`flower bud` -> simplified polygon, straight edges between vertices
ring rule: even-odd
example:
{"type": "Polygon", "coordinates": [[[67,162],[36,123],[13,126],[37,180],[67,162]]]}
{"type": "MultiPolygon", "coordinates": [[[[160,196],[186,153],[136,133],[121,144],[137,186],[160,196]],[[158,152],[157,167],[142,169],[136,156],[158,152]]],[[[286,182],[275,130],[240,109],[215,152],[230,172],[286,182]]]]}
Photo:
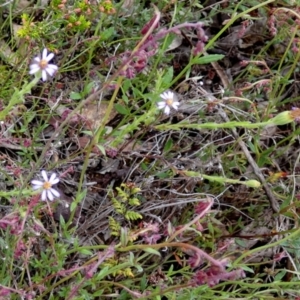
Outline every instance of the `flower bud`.
{"type": "Polygon", "coordinates": [[[261,183],[259,181],[255,180],[249,180],[242,183],[246,185],[249,187],[257,188],[261,186],[261,183]]]}
{"type": "MultiPolygon", "coordinates": [[[[284,125],[290,123],[295,120],[296,117],[297,119],[297,115],[295,115],[294,111],[285,111],[278,114],[278,115],[268,121],[269,124],[278,125],[284,125]]],[[[298,112],[296,113],[300,115],[300,113],[298,112]]]]}

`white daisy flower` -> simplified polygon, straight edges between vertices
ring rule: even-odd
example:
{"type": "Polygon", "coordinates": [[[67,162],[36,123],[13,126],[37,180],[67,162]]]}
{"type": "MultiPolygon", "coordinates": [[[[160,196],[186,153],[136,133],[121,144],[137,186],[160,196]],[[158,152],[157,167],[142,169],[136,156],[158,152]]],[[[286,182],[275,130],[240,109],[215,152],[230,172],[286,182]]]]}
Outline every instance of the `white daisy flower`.
{"type": "Polygon", "coordinates": [[[42,53],[42,56],[38,56],[34,58],[32,64],[31,62],[29,74],[34,74],[40,71],[41,71],[42,75],[42,80],[45,81],[47,80],[47,76],[53,76],[58,69],[58,67],[57,66],[53,64],[49,64],[49,62],[54,56],[54,54],[52,53],[47,54],[47,49],[45,48],[42,53]]]}
{"type": "Polygon", "coordinates": [[[55,196],[56,198],[60,196],[60,193],[52,187],[54,185],[58,183],[59,181],[59,179],[55,173],[52,173],[49,179],[48,176],[45,170],[42,170],[41,172],[42,178],[43,176],[44,181],[36,180],[32,180],[31,182],[33,190],[42,189],[42,194],[41,199],[42,201],[46,201],[48,199],[51,201],[53,201],[55,196]]]}
{"type": "Polygon", "coordinates": [[[157,103],[159,109],[163,109],[164,113],[168,115],[169,115],[171,108],[178,110],[179,103],[178,100],[177,96],[171,91],[167,91],[163,93],[160,96],[162,99],[163,100],[157,103]]]}

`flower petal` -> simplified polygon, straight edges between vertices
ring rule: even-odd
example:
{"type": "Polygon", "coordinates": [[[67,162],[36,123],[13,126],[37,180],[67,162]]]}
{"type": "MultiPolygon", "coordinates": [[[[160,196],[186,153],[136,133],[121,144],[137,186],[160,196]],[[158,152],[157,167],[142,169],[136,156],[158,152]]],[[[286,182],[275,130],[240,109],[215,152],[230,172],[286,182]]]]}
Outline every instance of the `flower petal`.
{"type": "Polygon", "coordinates": [[[59,178],[55,178],[55,179],[51,181],[52,186],[53,185],[57,184],[60,180],[59,178]]]}
{"type": "Polygon", "coordinates": [[[170,107],[169,106],[165,106],[164,111],[165,114],[168,115],[169,115],[170,111],[170,107]]]}
{"type": "Polygon", "coordinates": [[[44,182],[37,180],[33,180],[32,179],[31,184],[38,187],[39,188],[43,186],[44,182]]]}
{"type": "Polygon", "coordinates": [[[164,101],[160,101],[162,102],[158,102],[157,105],[159,109],[163,109],[166,105],[166,102],[164,101]]]}
{"type": "Polygon", "coordinates": [[[57,70],[52,68],[47,67],[45,70],[49,75],[51,77],[54,75],[57,70]]]}
{"type": "Polygon", "coordinates": [[[31,63],[30,68],[31,69],[36,68],[40,68],[40,67],[38,62],[34,63],[31,63]]]}
{"type": "Polygon", "coordinates": [[[173,109],[178,110],[179,104],[179,102],[174,102],[172,105],[173,109]]]}
{"type": "Polygon", "coordinates": [[[33,59],[33,63],[38,64],[41,62],[41,58],[38,56],[33,59]]]}
{"type": "Polygon", "coordinates": [[[50,201],[52,201],[54,200],[54,197],[51,191],[51,189],[47,190],[46,189],[47,197],[50,201]]]}
{"type": "Polygon", "coordinates": [[[48,178],[47,174],[45,170],[43,170],[42,169],[41,174],[45,182],[48,182],[49,181],[48,178]]]}
{"type": "Polygon", "coordinates": [[[50,178],[49,181],[51,184],[52,185],[53,185],[59,182],[59,177],[58,179],[56,173],[52,173],[50,178]]]}
{"type": "Polygon", "coordinates": [[[41,197],[42,202],[43,201],[46,201],[47,199],[47,190],[43,190],[41,197]]]}
{"type": "Polygon", "coordinates": [[[173,99],[174,97],[174,93],[170,91],[169,91],[167,92],[166,92],[168,99],[173,99]]]}
{"type": "Polygon", "coordinates": [[[34,185],[32,187],[33,190],[37,190],[42,188],[42,186],[34,185]]]}
{"type": "Polygon", "coordinates": [[[44,48],[42,54],[42,60],[47,60],[47,50],[48,49],[44,48]]]}
{"type": "Polygon", "coordinates": [[[163,93],[159,96],[163,99],[166,100],[173,99],[174,95],[174,93],[170,91],[167,91],[163,93]]]}
{"type": "Polygon", "coordinates": [[[48,68],[53,70],[56,71],[58,70],[58,67],[56,65],[52,64],[48,64],[47,68],[48,70],[48,68]]]}
{"type": "Polygon", "coordinates": [[[52,188],[50,190],[53,195],[57,198],[60,197],[60,193],[56,190],[52,188]]]}
{"type": "Polygon", "coordinates": [[[48,63],[52,58],[53,60],[54,54],[53,53],[49,53],[49,54],[45,59],[48,63]]]}
{"type": "Polygon", "coordinates": [[[42,80],[45,81],[47,80],[47,74],[46,70],[43,70],[42,73],[42,80]]]}
{"type": "Polygon", "coordinates": [[[29,74],[32,74],[30,75],[34,74],[40,70],[40,67],[39,67],[35,65],[35,66],[30,68],[29,74]]]}
{"type": "Polygon", "coordinates": [[[168,99],[167,94],[166,92],[165,92],[161,94],[160,97],[165,100],[167,100],[168,99]]]}

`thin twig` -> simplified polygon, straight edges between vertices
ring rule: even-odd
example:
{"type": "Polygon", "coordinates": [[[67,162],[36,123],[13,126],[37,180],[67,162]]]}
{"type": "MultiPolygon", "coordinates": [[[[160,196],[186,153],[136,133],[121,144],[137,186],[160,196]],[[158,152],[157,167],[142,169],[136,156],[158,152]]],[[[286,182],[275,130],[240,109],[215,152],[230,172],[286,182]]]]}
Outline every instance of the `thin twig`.
{"type": "MultiPolygon", "coordinates": [[[[238,134],[235,128],[231,129],[232,134],[237,141],[238,143],[245,155],[255,174],[258,178],[263,186],[264,189],[268,197],[271,206],[274,212],[279,212],[279,206],[278,202],[273,194],[273,193],[269,187],[263,175],[258,166],[252,157],[247,147],[244,142],[240,139],[238,134]]],[[[220,116],[224,119],[224,121],[228,122],[230,121],[227,115],[221,107],[219,107],[219,112],[220,116]]]]}
{"type": "MultiPolygon", "coordinates": [[[[263,175],[258,166],[252,157],[247,147],[244,142],[240,138],[235,128],[232,128],[231,131],[245,155],[255,174],[258,178],[263,186],[264,189],[268,197],[271,207],[275,213],[279,212],[280,207],[273,193],[269,187],[263,175]]],[[[228,77],[225,72],[221,69],[220,68],[219,64],[216,64],[216,62],[211,62],[212,66],[213,66],[220,77],[220,78],[225,89],[227,89],[229,85],[229,81],[228,77]]],[[[224,110],[219,106],[219,113],[225,122],[229,122],[230,120],[224,110]]],[[[201,90],[206,92],[205,93],[207,94],[207,92],[201,88],[201,90]]],[[[205,53],[203,54],[207,55],[209,54],[205,53]]]]}

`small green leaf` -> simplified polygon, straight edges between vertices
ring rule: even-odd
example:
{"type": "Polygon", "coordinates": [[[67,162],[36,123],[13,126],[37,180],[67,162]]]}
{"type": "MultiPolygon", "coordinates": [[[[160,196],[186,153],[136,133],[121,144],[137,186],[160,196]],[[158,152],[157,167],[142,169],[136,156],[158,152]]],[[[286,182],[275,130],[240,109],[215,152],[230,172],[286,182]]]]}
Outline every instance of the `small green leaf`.
{"type": "Polygon", "coordinates": [[[95,83],[93,82],[91,82],[85,86],[84,89],[84,94],[87,95],[90,93],[95,85],[95,83]]]}
{"type": "Polygon", "coordinates": [[[193,64],[207,64],[212,62],[217,61],[223,58],[224,56],[225,55],[215,54],[210,54],[212,55],[203,56],[194,58],[192,61],[193,64]]]}
{"type": "Polygon", "coordinates": [[[65,227],[65,221],[63,216],[61,214],[60,217],[60,225],[63,227],[65,227]]]}
{"type": "Polygon", "coordinates": [[[136,212],[132,211],[127,211],[124,216],[127,220],[133,220],[131,221],[135,220],[144,218],[142,216],[142,215],[136,212]]]}
{"type": "Polygon", "coordinates": [[[114,33],[115,31],[114,27],[109,27],[111,28],[108,28],[105,30],[101,32],[101,39],[102,41],[105,40],[109,39],[114,33]]]}
{"type": "Polygon", "coordinates": [[[119,104],[115,104],[115,108],[117,112],[123,115],[129,115],[130,113],[130,111],[125,107],[124,106],[119,104]]]}
{"type": "Polygon", "coordinates": [[[88,131],[85,130],[81,132],[89,136],[93,136],[93,132],[92,131],[88,131]]]}
{"type": "Polygon", "coordinates": [[[82,97],[80,93],[75,92],[71,92],[70,94],[70,98],[73,100],[78,100],[82,99],[82,97]]]}
{"type": "Polygon", "coordinates": [[[7,242],[6,244],[5,240],[0,237],[0,247],[2,248],[6,248],[7,246],[7,242]]]}
{"type": "Polygon", "coordinates": [[[245,265],[241,266],[241,268],[245,271],[252,273],[254,273],[254,270],[251,268],[245,265]]]}
{"type": "Polygon", "coordinates": [[[97,147],[101,152],[104,156],[106,156],[106,152],[104,147],[103,146],[98,144],[97,146],[96,144],[97,147]]]}
{"type": "Polygon", "coordinates": [[[131,252],[129,252],[129,263],[130,261],[131,265],[135,265],[135,258],[133,253],[131,252]]]}
{"type": "Polygon", "coordinates": [[[82,201],[80,200],[82,200],[86,197],[87,191],[87,189],[83,189],[79,194],[77,194],[76,200],[82,201]]]}
{"type": "Polygon", "coordinates": [[[144,271],[144,270],[141,265],[135,263],[134,266],[140,274],[141,273],[144,271]]]}
{"type": "Polygon", "coordinates": [[[107,266],[105,266],[105,267],[101,269],[99,273],[98,273],[96,278],[98,279],[96,280],[99,280],[105,277],[109,274],[110,274],[109,270],[111,269],[107,266]]]}
{"type": "Polygon", "coordinates": [[[274,279],[276,280],[274,281],[281,281],[284,276],[286,275],[287,271],[285,270],[284,270],[280,271],[280,272],[276,274],[274,279]]]}
{"type": "Polygon", "coordinates": [[[242,247],[245,248],[247,247],[246,242],[244,240],[240,239],[236,239],[235,241],[237,245],[242,247]]]}
{"type": "Polygon", "coordinates": [[[253,143],[250,141],[248,141],[247,144],[252,152],[257,153],[257,150],[253,143]]]}
{"type": "Polygon", "coordinates": [[[144,273],[139,283],[141,288],[141,290],[145,290],[147,286],[148,280],[148,278],[146,274],[144,273]]]}
{"type": "Polygon", "coordinates": [[[127,95],[124,95],[123,94],[122,99],[127,105],[129,102],[129,97],[128,99],[127,95]]]}
{"type": "Polygon", "coordinates": [[[172,263],[167,273],[168,278],[169,277],[172,277],[173,276],[173,272],[174,266],[172,263]]]}
{"type": "Polygon", "coordinates": [[[163,153],[164,152],[165,153],[171,150],[173,146],[173,140],[172,139],[168,139],[164,147],[163,153]]]}
{"type": "Polygon", "coordinates": [[[87,249],[78,249],[78,250],[81,254],[88,255],[92,255],[93,253],[93,252],[87,249]]]}
{"type": "Polygon", "coordinates": [[[171,176],[170,172],[168,171],[164,172],[160,172],[155,175],[160,179],[170,178],[171,176]]]}
{"type": "Polygon", "coordinates": [[[143,250],[148,253],[156,255],[161,256],[160,252],[155,249],[148,247],[149,248],[144,248],[143,250]]]}
{"type": "Polygon", "coordinates": [[[93,299],[94,299],[99,296],[103,295],[104,290],[98,290],[94,293],[93,294],[93,299]]]}
{"type": "Polygon", "coordinates": [[[171,68],[168,68],[167,72],[164,74],[162,80],[163,78],[163,86],[169,87],[171,82],[173,78],[173,67],[169,67],[171,68]]]}
{"type": "Polygon", "coordinates": [[[70,209],[71,212],[74,211],[77,206],[77,204],[74,200],[71,204],[70,209]]]}
{"type": "Polygon", "coordinates": [[[121,230],[120,240],[121,242],[122,247],[126,247],[128,243],[128,231],[127,229],[122,227],[121,230]]]}

